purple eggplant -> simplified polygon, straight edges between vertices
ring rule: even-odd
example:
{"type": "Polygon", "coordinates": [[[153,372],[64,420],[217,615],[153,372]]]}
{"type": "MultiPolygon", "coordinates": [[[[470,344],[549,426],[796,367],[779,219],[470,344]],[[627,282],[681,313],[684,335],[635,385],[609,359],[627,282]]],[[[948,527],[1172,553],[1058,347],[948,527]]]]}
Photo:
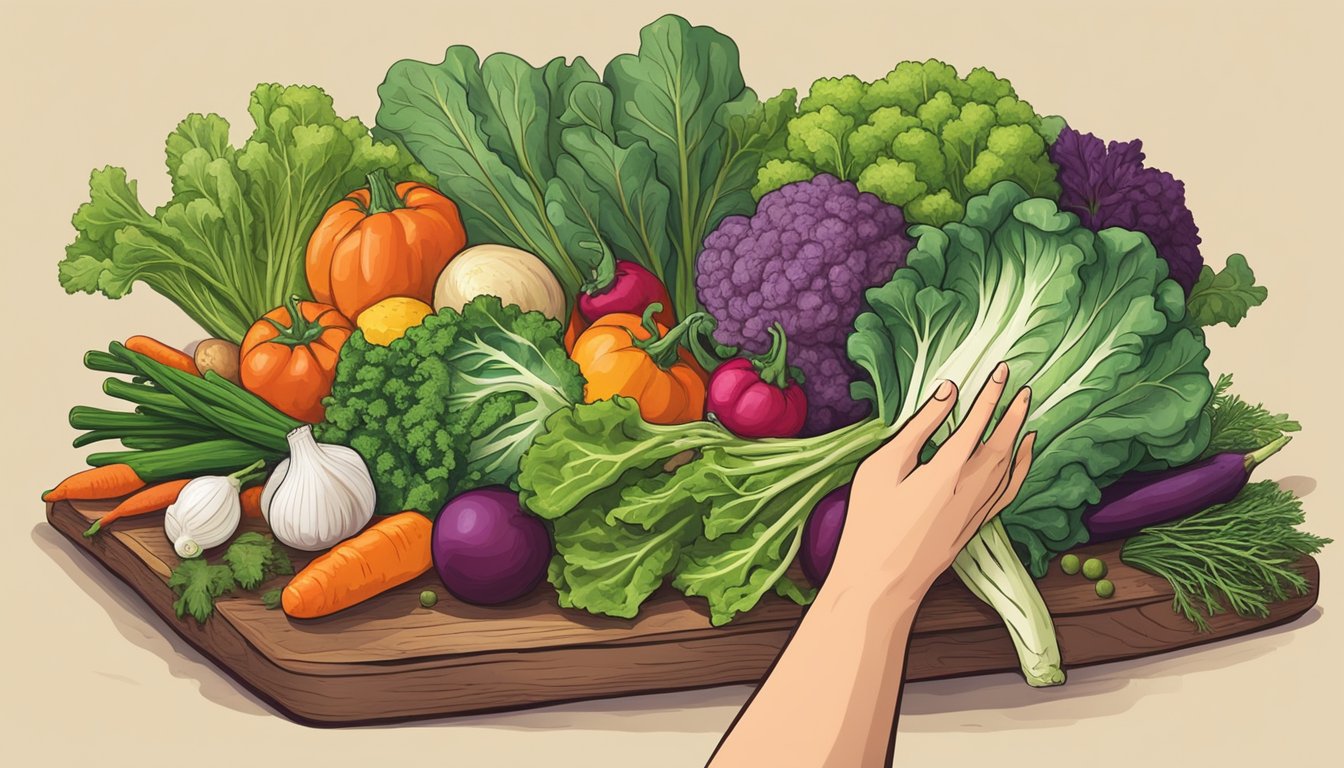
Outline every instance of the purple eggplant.
{"type": "Polygon", "coordinates": [[[1190,465],[1162,471],[1126,475],[1103,491],[1100,502],[1084,512],[1083,521],[1090,534],[1089,544],[1129,537],[1144,528],[1173,521],[1215,505],[1230,502],[1247,483],[1253,469],[1287,444],[1291,438],[1284,436],[1249,454],[1221,453],[1190,465]]]}

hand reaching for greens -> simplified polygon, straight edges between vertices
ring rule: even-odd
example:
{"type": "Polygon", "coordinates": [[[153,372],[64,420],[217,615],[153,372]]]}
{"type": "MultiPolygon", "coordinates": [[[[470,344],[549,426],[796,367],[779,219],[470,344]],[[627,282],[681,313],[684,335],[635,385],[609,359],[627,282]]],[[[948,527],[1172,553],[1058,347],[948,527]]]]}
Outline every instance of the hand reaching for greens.
{"type": "Polygon", "coordinates": [[[908,639],[919,604],[937,576],[949,567],[977,530],[1012,501],[1030,468],[1035,433],[1017,441],[1030,406],[1030,389],[1019,390],[988,437],[986,433],[1008,383],[1008,366],[998,365],[957,428],[928,462],[920,464],[921,451],[951,416],[958,400],[956,385],[946,380],[893,438],[861,462],[855,474],[835,563],[822,589],[764,683],[738,717],[711,760],[711,768],[764,765],[809,765],[879,766],[885,764],[891,750],[908,639]]]}

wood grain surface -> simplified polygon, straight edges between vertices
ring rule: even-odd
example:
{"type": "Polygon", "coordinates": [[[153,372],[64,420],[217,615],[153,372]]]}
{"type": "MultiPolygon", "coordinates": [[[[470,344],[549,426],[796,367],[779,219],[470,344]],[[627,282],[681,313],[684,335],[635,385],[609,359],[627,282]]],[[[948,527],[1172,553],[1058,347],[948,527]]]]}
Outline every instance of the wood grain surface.
{"type": "MultiPolygon", "coordinates": [[[[802,608],[773,595],[726,627],[711,627],[704,605],[665,588],[648,601],[635,620],[614,619],[558,608],[548,584],[514,604],[488,608],[466,605],[451,598],[431,574],[333,616],[301,621],[262,606],[258,594],[285,581],[279,578],[252,593],[238,592],[219,599],[216,614],[203,625],[175,616],[166,580],[178,560],[162,531],[162,514],[124,520],[90,540],[80,534],[113,503],[59,502],[47,505],[48,522],[134,589],[173,630],[227,673],[291,718],[312,725],[347,725],[512,709],[566,701],[758,681],[768,669],[802,614],[802,608]],[[435,589],[440,599],[432,609],[420,607],[418,595],[424,589],[435,589]]],[[[1300,616],[1316,602],[1319,572],[1311,557],[1299,564],[1311,587],[1307,594],[1276,604],[1263,620],[1224,614],[1210,619],[1210,632],[1201,633],[1171,609],[1171,590],[1165,581],[1120,563],[1117,543],[1077,549],[1079,555],[1105,558],[1116,591],[1109,601],[1096,597],[1092,582],[1053,571],[1037,584],[1053,615],[1066,668],[1131,658],[1182,648],[1274,626],[1300,616]]],[[[1017,670],[1015,651],[998,617],[953,578],[943,578],[934,586],[918,613],[908,657],[907,681],[1017,670]]],[[[297,568],[313,555],[290,551],[297,568]]],[[[243,530],[263,530],[260,521],[244,521],[243,530]]]]}

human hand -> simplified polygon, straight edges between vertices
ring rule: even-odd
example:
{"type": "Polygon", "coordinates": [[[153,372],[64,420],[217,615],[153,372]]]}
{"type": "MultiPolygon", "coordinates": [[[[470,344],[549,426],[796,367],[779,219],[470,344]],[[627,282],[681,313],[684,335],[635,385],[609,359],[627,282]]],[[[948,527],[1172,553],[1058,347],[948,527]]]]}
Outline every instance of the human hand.
{"type": "Polygon", "coordinates": [[[957,386],[944,380],[931,398],[893,438],[862,462],[852,483],[843,530],[828,584],[875,585],[884,592],[899,583],[921,597],[981,527],[1015,498],[1030,467],[1036,433],[1028,433],[1018,445],[1017,438],[1029,409],[1031,392],[1026,386],[1019,391],[990,436],[981,441],[1007,385],[1008,365],[999,363],[957,429],[926,464],[919,464],[920,451],[947,419],[957,402],[957,386]]]}

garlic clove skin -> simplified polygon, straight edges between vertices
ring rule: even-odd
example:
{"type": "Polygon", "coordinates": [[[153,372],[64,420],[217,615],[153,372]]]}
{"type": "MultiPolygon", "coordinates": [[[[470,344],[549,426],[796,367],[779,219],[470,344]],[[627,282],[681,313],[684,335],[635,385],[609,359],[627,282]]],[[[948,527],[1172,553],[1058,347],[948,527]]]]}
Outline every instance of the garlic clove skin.
{"type": "Polygon", "coordinates": [[[290,457],[279,464],[268,479],[262,493],[261,504],[263,515],[276,538],[287,546],[306,551],[324,550],[358,533],[371,519],[376,499],[372,478],[361,456],[353,450],[341,445],[316,443],[309,424],[289,432],[290,457]]]}
{"type": "Polygon", "coordinates": [[[240,482],[235,477],[205,476],[192,479],[183,487],[174,503],[167,508],[164,520],[165,533],[174,546],[174,551],[182,558],[197,557],[205,550],[225,543],[236,531],[241,521],[240,482]]]}

